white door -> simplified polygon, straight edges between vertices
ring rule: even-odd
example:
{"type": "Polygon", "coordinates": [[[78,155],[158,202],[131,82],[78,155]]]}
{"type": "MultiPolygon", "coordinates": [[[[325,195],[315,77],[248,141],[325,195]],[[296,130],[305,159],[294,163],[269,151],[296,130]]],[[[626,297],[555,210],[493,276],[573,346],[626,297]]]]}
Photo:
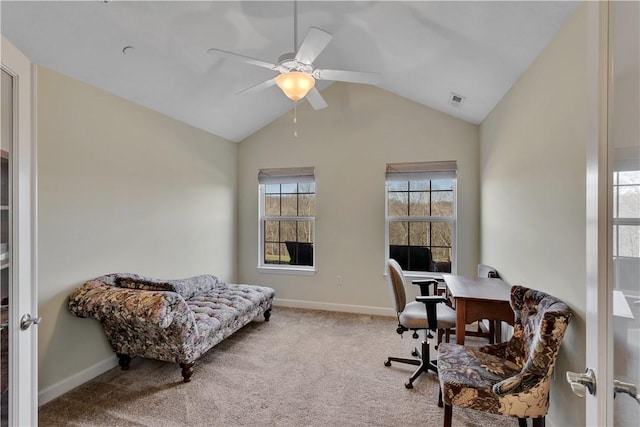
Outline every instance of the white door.
{"type": "Polygon", "coordinates": [[[586,425],[601,426],[637,426],[640,419],[640,274],[640,28],[640,2],[595,2],[589,4],[589,65],[592,95],[590,123],[592,127],[588,153],[587,234],[587,366],[589,375],[566,375],[576,394],[584,393],[586,400],[586,425]]]}
{"type": "Polygon", "coordinates": [[[4,392],[2,402],[1,425],[37,426],[37,328],[31,327],[35,322],[26,316],[37,315],[35,261],[35,194],[35,145],[32,136],[32,91],[33,87],[32,66],[29,60],[6,39],[2,37],[0,55],[2,81],[1,94],[2,101],[1,108],[2,167],[0,199],[0,227],[2,236],[0,262],[1,293],[3,310],[2,353],[2,386],[4,392]]]}

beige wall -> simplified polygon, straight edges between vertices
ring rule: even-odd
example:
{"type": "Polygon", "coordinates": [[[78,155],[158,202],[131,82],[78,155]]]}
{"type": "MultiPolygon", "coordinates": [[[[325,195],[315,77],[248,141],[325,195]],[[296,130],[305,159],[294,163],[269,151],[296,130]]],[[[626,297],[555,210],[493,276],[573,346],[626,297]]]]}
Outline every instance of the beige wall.
{"type": "Polygon", "coordinates": [[[297,125],[298,139],[294,138],[293,111],[240,143],[238,176],[239,204],[239,236],[238,269],[240,281],[268,285],[276,288],[278,300],[294,300],[296,305],[337,310],[392,313],[391,294],[384,276],[385,214],[385,165],[390,162],[458,160],[458,273],[473,274],[476,268],[478,245],[478,127],[371,86],[335,83],[322,92],[329,106],[325,110],[313,111],[305,101],[297,109],[297,125]],[[317,215],[316,220],[316,274],[311,276],[258,273],[258,196],[257,173],[260,168],[314,166],[316,170],[317,215]],[[343,285],[336,285],[336,275],[343,276],[343,285]]]}
{"type": "Polygon", "coordinates": [[[45,319],[39,327],[39,388],[42,393],[114,356],[97,321],[72,317],[67,310],[67,297],[71,290],[88,279],[111,272],[134,272],[155,277],[178,278],[211,272],[226,280],[235,280],[236,187],[237,145],[47,69],[38,68],[38,140],[39,314],[45,319]]]}
{"type": "Polygon", "coordinates": [[[480,126],[481,227],[481,261],[496,267],[510,284],[521,284],[548,292],[566,301],[575,312],[562,347],[551,392],[551,408],[548,418],[550,425],[584,425],[584,401],[574,396],[564,378],[565,370],[580,372],[585,370],[586,214],[587,64],[586,52],[587,14],[584,4],[480,126]]]}

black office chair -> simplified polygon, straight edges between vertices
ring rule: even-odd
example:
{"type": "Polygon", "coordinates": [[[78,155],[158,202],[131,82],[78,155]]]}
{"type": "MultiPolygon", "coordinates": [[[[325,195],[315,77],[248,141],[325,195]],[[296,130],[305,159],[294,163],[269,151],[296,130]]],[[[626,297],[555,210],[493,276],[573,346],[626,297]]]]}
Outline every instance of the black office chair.
{"type": "MultiPolygon", "coordinates": [[[[413,388],[413,383],[420,374],[429,370],[437,373],[436,364],[430,360],[429,343],[426,336],[427,329],[434,331],[441,329],[451,329],[455,327],[456,317],[455,311],[445,304],[447,298],[435,295],[427,296],[417,296],[415,302],[407,303],[406,298],[404,273],[398,262],[393,259],[388,259],[386,265],[386,271],[393,294],[398,321],[396,332],[401,335],[408,330],[414,331],[414,339],[417,335],[417,331],[425,330],[425,337],[422,343],[420,352],[416,347],[411,354],[418,358],[415,359],[388,357],[384,364],[391,367],[391,361],[419,366],[404,386],[409,389],[413,388]]],[[[433,280],[434,292],[438,282],[433,280]]]]}
{"type": "Polygon", "coordinates": [[[313,266],[313,244],[309,243],[289,241],[285,241],[285,244],[290,256],[290,265],[300,265],[313,266]]]}
{"type": "Polygon", "coordinates": [[[413,271],[435,272],[437,271],[435,263],[433,261],[431,251],[428,247],[423,246],[393,245],[389,245],[389,257],[397,261],[401,267],[406,270],[413,271]]]}

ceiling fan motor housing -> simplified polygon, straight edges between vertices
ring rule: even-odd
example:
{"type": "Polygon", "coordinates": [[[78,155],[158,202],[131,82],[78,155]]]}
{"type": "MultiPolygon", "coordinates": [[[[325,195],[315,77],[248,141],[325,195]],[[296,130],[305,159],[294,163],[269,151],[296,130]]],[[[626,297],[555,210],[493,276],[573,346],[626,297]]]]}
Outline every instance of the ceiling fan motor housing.
{"type": "Polygon", "coordinates": [[[278,64],[277,68],[280,73],[284,73],[292,71],[298,71],[310,74],[313,72],[313,66],[310,64],[306,64],[295,59],[296,53],[291,52],[281,55],[278,59],[278,64]]]}

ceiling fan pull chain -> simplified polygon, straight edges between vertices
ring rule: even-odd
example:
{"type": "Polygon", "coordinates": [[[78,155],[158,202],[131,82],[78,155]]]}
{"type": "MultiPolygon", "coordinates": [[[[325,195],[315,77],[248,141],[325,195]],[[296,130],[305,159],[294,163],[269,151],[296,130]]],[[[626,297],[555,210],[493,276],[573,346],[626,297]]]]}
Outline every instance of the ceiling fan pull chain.
{"type": "Polygon", "coordinates": [[[297,101],[294,101],[294,115],[293,119],[294,127],[294,137],[296,138],[298,137],[297,130],[297,101]]]}

